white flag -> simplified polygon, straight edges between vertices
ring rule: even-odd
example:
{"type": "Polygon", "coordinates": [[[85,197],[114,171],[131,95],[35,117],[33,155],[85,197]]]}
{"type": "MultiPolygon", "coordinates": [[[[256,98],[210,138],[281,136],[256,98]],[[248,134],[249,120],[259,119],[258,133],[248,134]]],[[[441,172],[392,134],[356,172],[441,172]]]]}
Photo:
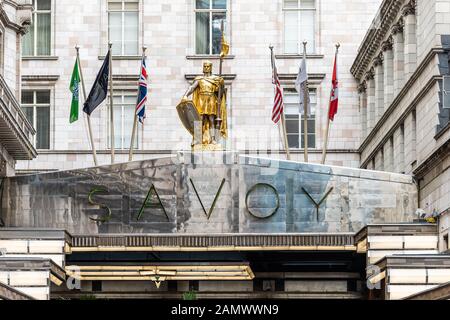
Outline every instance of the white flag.
{"type": "MultiPolygon", "coordinates": [[[[305,54],[302,61],[302,62],[300,66],[298,75],[295,84],[296,91],[299,93],[300,102],[299,100],[299,110],[302,115],[304,114],[304,111],[305,91],[307,95],[307,102],[309,107],[310,103],[310,100],[308,88],[307,84],[308,80],[307,70],[306,65],[306,59],[305,54]]],[[[311,116],[310,109],[311,108],[307,108],[308,113],[307,116],[311,116]]]]}

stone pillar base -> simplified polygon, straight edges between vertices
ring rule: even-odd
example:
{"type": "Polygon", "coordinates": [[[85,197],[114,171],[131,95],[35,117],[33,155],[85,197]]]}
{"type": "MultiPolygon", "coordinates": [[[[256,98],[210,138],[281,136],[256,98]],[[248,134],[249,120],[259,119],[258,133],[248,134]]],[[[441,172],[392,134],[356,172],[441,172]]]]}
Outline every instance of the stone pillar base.
{"type": "Polygon", "coordinates": [[[194,145],[192,146],[192,150],[193,152],[206,151],[224,151],[222,146],[219,144],[208,144],[206,145],[200,144],[198,145],[194,145]]]}

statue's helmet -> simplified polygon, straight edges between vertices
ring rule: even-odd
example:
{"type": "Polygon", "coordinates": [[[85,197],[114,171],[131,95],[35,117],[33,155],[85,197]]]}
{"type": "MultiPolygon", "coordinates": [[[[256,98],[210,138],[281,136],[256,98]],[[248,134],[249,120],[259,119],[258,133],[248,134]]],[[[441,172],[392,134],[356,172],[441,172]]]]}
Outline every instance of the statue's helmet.
{"type": "Polygon", "coordinates": [[[212,62],[210,61],[204,61],[203,66],[203,72],[206,73],[211,73],[212,71],[212,62]]]}

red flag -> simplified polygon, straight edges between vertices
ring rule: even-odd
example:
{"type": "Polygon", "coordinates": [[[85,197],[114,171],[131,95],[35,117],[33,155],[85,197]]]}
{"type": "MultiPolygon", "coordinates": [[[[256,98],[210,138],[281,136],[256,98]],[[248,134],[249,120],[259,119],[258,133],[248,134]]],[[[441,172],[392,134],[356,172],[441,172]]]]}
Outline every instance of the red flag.
{"type": "Polygon", "coordinates": [[[338,101],[339,93],[337,73],[337,54],[336,54],[333,73],[332,80],[332,87],[330,99],[329,114],[329,119],[334,122],[334,118],[337,113],[338,109],[338,101]]]}

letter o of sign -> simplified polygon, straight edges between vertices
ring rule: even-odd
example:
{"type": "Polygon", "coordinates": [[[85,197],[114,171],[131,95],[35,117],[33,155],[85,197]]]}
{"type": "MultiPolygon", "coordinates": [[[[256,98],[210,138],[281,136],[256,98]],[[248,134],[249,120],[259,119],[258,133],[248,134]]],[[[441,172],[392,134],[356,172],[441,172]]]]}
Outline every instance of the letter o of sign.
{"type": "Polygon", "coordinates": [[[246,207],[249,213],[256,218],[261,219],[267,219],[274,215],[278,210],[280,207],[280,200],[278,192],[275,187],[269,184],[265,183],[259,183],[255,185],[247,192],[245,201],[246,207]],[[251,210],[248,204],[249,199],[251,194],[257,190],[262,188],[266,188],[270,190],[274,193],[276,199],[276,203],[275,208],[274,208],[266,213],[254,212],[256,211],[251,210]]]}

